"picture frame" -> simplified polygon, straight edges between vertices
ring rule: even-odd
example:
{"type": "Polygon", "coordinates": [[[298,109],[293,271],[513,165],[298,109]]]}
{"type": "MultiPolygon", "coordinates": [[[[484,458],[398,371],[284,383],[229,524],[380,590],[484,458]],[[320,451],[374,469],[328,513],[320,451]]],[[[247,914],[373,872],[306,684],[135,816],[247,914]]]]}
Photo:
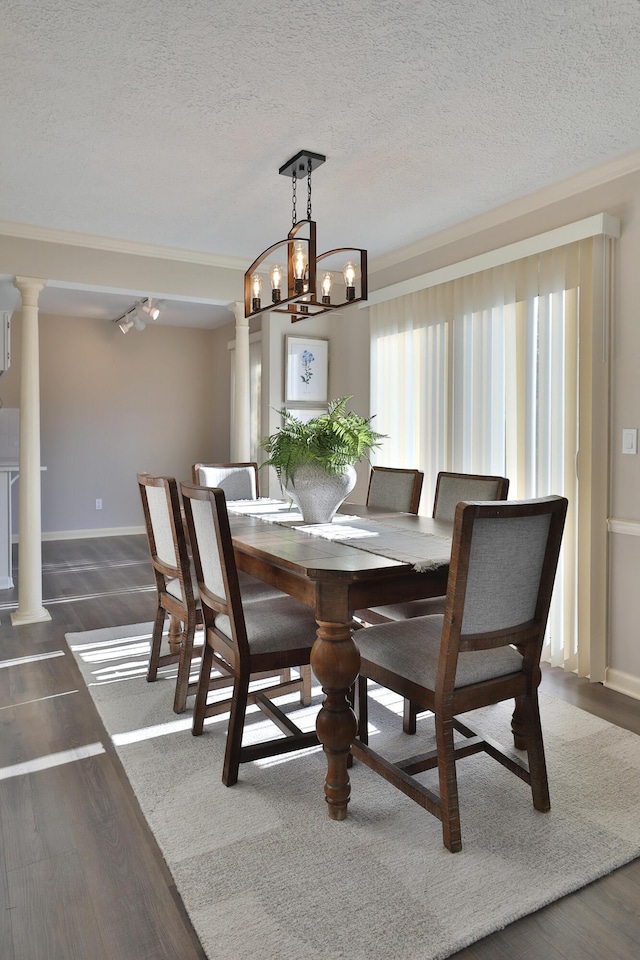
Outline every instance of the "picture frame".
{"type": "Polygon", "coordinates": [[[286,336],[285,359],[285,402],[300,405],[311,405],[315,407],[328,403],[328,378],[329,340],[324,338],[286,336]]]}

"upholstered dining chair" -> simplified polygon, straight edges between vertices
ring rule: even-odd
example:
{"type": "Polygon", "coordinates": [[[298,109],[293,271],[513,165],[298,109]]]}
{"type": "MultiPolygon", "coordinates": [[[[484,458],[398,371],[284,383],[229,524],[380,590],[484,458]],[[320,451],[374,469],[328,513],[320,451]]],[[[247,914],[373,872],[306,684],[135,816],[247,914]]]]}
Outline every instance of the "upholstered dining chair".
{"type": "MultiPolygon", "coordinates": [[[[438,473],[432,515],[434,519],[453,521],[457,504],[460,500],[507,500],[509,482],[508,478],[497,476],[447,472],[442,471],[438,473]]],[[[415,601],[407,601],[389,605],[371,608],[365,611],[357,611],[358,619],[365,625],[384,622],[388,620],[400,620],[444,612],[445,596],[439,596],[415,601]]],[[[416,733],[417,711],[409,701],[405,701],[403,728],[406,733],[416,733]]]]}
{"type": "Polygon", "coordinates": [[[303,732],[271,700],[294,690],[301,690],[301,702],[307,702],[304,673],[310,674],[311,649],[316,638],[317,626],[312,609],[285,595],[244,604],[238,585],[238,578],[224,491],[182,483],[181,489],[203,612],[205,640],[195,706],[192,733],[202,735],[205,718],[231,710],[230,714],[222,778],[226,786],[236,784],[241,763],[288,752],[319,743],[315,731],[303,732]],[[242,745],[247,705],[255,703],[285,735],[248,746],[242,745]],[[207,704],[211,673],[214,667],[231,678],[233,686],[231,700],[207,704]],[[267,687],[250,690],[251,680],[279,672],[279,680],[267,687]],[[282,680],[282,672],[299,667],[301,678],[282,680]]]}
{"type": "Polygon", "coordinates": [[[372,507],[381,507],[417,515],[424,476],[424,472],[414,469],[379,467],[373,466],[371,470],[366,505],[372,507]]]}
{"type": "Polygon", "coordinates": [[[455,514],[453,542],[444,615],[434,615],[373,626],[360,632],[357,638],[362,660],[358,688],[359,735],[352,753],[442,821],[444,845],[452,852],[462,849],[455,761],[483,750],[531,786],[534,809],[544,811],[551,809],[537,694],[541,677],[540,658],[567,508],[566,498],[552,496],[529,501],[458,503],[455,514]],[[368,746],[367,709],[367,679],[383,685],[435,714],[436,749],[407,759],[390,762],[368,746]],[[511,726],[516,748],[526,750],[526,760],[475,730],[466,716],[463,723],[458,715],[514,698],[516,707],[511,726]],[[415,774],[438,768],[439,793],[417,780],[415,774]],[[454,730],[465,739],[454,741],[454,730]]]}
{"type": "Polygon", "coordinates": [[[240,462],[236,463],[197,463],[192,466],[192,479],[194,484],[209,487],[223,489],[228,500],[257,499],[259,495],[258,463],[253,462],[240,462]]]}
{"type": "Polygon", "coordinates": [[[201,605],[193,581],[176,478],[137,473],[137,479],[141,497],[151,561],[157,587],[157,603],[147,676],[149,683],[156,680],[159,667],[178,662],[178,668],[173,709],[177,714],[184,711],[189,693],[194,693],[196,685],[189,683],[192,657],[202,649],[194,649],[194,639],[196,628],[202,621],[201,605]],[[178,648],[170,636],[170,653],[161,654],[161,650],[164,622],[167,615],[183,626],[178,648]]]}
{"type": "MultiPolygon", "coordinates": [[[[177,663],[178,667],[173,709],[178,714],[185,710],[188,696],[196,692],[197,682],[189,682],[193,658],[201,653],[202,646],[194,647],[194,638],[197,627],[202,625],[202,611],[183,519],[179,492],[175,478],[138,473],[137,477],[141,498],[151,561],[157,588],[157,603],[147,676],[149,682],[156,681],[159,667],[177,663]],[[169,653],[161,653],[165,616],[171,617],[168,640],[169,653]]],[[[284,595],[274,587],[244,573],[239,578],[243,601],[249,603],[259,599],[284,595]]],[[[310,674],[307,681],[307,694],[310,698],[310,674]]]]}

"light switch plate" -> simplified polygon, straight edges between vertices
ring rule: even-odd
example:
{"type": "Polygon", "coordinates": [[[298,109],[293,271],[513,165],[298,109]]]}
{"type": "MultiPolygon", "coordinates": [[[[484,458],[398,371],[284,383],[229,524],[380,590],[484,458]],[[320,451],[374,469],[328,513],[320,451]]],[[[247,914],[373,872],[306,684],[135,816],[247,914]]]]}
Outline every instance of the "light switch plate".
{"type": "Polygon", "coordinates": [[[637,454],[637,444],[638,432],[637,428],[623,428],[622,435],[622,454],[637,454]]]}

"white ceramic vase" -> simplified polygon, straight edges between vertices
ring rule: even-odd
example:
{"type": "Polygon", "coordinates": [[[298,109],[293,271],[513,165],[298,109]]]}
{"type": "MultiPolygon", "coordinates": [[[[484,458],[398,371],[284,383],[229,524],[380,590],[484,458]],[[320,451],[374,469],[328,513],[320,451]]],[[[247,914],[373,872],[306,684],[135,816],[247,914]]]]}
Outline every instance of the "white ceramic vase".
{"type": "Polygon", "coordinates": [[[298,506],[306,523],[330,523],[339,507],[354,487],[357,475],[353,466],[346,466],[341,474],[329,473],[319,465],[310,463],[301,465],[295,469],[290,483],[284,490],[298,506]]]}

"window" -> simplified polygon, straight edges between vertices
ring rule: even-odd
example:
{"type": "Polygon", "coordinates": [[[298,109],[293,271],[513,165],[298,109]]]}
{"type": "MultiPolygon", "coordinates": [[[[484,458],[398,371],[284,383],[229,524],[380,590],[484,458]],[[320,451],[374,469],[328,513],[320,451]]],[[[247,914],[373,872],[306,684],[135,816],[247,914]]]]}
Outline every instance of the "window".
{"type": "MultiPolygon", "coordinates": [[[[595,620],[604,621],[605,611],[595,612],[585,587],[598,577],[606,581],[606,535],[602,557],[593,553],[595,524],[606,526],[607,484],[592,482],[602,463],[591,440],[607,421],[607,357],[596,353],[603,329],[594,321],[602,317],[606,244],[601,237],[585,239],[371,306],[371,412],[376,414],[376,429],[389,435],[375,459],[380,465],[422,468],[426,474],[421,512],[430,513],[438,470],[506,475],[510,480],[510,499],[562,494],[569,499],[569,513],[543,657],[552,663],[585,674],[594,668],[589,648],[595,620]],[[580,483],[576,471],[579,448],[584,452],[581,456],[580,483]],[[580,604],[578,585],[584,585],[580,604]]],[[[604,668],[604,632],[595,642],[604,668]]]]}

